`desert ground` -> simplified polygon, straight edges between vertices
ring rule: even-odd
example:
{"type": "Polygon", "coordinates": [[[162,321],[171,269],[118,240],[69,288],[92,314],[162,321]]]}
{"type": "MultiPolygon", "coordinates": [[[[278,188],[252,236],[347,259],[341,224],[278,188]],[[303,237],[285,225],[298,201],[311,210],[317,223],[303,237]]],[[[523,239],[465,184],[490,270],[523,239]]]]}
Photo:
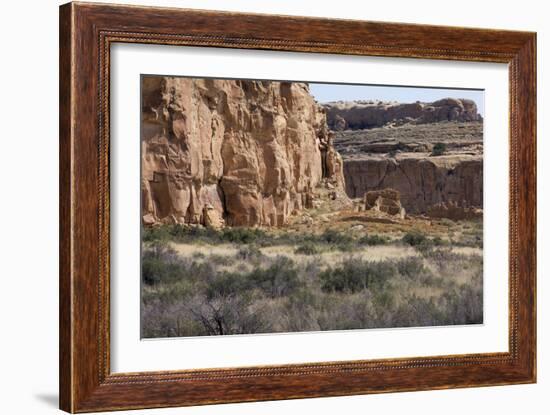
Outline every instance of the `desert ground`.
{"type": "Polygon", "coordinates": [[[390,222],[380,222],[374,214],[341,211],[332,216],[321,209],[295,218],[295,224],[283,229],[224,228],[219,230],[178,225],[166,225],[145,230],[143,249],[143,311],[142,332],[144,337],[162,337],[380,328],[448,325],[481,323],[483,319],[482,286],[482,223],[478,220],[471,221],[433,220],[422,218],[394,219],[390,222]],[[328,217],[327,221],[316,220],[318,216],[328,217]]]}

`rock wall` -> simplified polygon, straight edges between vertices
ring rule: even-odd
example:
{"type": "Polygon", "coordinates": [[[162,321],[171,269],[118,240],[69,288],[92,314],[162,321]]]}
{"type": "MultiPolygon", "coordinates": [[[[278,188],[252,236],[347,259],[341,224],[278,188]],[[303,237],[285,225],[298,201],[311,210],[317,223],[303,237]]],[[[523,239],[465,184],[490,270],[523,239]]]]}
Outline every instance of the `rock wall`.
{"type": "Polygon", "coordinates": [[[142,156],[142,207],[143,223],[147,225],[158,223],[216,224],[238,226],[281,226],[293,212],[302,210],[311,198],[312,190],[324,179],[341,189],[344,185],[342,159],[332,146],[324,110],[313,100],[307,84],[299,83],[204,79],[147,76],[142,78],[142,125],[141,134],[142,156]]]}
{"type": "Polygon", "coordinates": [[[364,196],[365,210],[372,210],[394,216],[397,215],[399,218],[404,219],[406,215],[406,211],[402,206],[400,200],[400,193],[394,189],[388,188],[381,190],[375,190],[366,192],[364,196]]]}
{"type": "Polygon", "coordinates": [[[353,198],[363,197],[367,191],[389,188],[397,190],[400,194],[402,204],[408,213],[426,213],[431,206],[444,203],[449,203],[465,206],[483,208],[483,155],[455,155],[432,157],[419,157],[412,155],[399,155],[394,158],[388,157],[365,156],[359,159],[346,160],[344,167],[346,182],[346,193],[353,198]]]}
{"type": "Polygon", "coordinates": [[[474,101],[466,99],[445,98],[431,103],[404,103],[366,101],[338,102],[324,104],[327,114],[327,121],[330,128],[336,131],[374,128],[392,124],[415,123],[419,124],[443,121],[478,121],[483,118],[478,114],[477,107],[474,101]]]}

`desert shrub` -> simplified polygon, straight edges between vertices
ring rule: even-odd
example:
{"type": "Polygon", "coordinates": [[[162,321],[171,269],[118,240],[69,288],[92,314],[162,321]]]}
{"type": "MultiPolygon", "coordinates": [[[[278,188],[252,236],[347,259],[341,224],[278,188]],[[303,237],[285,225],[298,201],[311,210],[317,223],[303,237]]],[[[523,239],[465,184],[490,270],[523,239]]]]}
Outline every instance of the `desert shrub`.
{"type": "Polygon", "coordinates": [[[143,304],[149,304],[159,300],[162,304],[169,305],[193,295],[197,293],[198,287],[194,282],[186,280],[179,280],[173,283],[167,284],[147,285],[143,287],[141,295],[141,300],[143,304]]]}
{"type": "Polygon", "coordinates": [[[483,248],[483,233],[475,230],[471,231],[464,231],[461,236],[458,240],[454,241],[455,245],[460,246],[474,247],[483,248]]]}
{"type": "Polygon", "coordinates": [[[205,281],[213,275],[217,274],[217,268],[215,263],[210,261],[203,262],[191,261],[186,261],[180,268],[179,280],[187,280],[193,282],[200,282],[205,281]]]}
{"type": "Polygon", "coordinates": [[[169,304],[165,303],[161,298],[156,301],[151,301],[146,303],[142,303],[141,324],[141,335],[145,338],[168,337],[203,335],[207,334],[201,325],[197,323],[186,307],[187,300],[169,304]]]}
{"type": "Polygon", "coordinates": [[[443,246],[447,244],[440,237],[430,238],[424,234],[419,232],[408,232],[403,236],[402,241],[404,243],[415,248],[418,251],[424,255],[432,250],[436,246],[443,246]]]}
{"type": "Polygon", "coordinates": [[[364,290],[355,294],[345,295],[338,293],[328,293],[323,295],[317,308],[317,322],[319,327],[323,330],[340,330],[359,329],[372,327],[376,327],[378,321],[371,294],[368,290],[364,290]]]}
{"type": "Polygon", "coordinates": [[[298,277],[298,271],[294,263],[290,258],[283,256],[278,256],[270,266],[264,269],[258,268],[252,271],[246,278],[253,286],[258,288],[272,298],[288,295],[300,287],[301,283],[298,277]]]}
{"type": "Polygon", "coordinates": [[[263,255],[260,249],[255,245],[245,245],[247,246],[240,247],[236,255],[238,259],[247,261],[251,260],[255,260],[259,259],[263,257],[263,255]]]}
{"type": "Polygon", "coordinates": [[[142,227],[141,237],[143,242],[149,242],[166,240],[170,239],[170,234],[167,227],[163,226],[157,226],[153,227],[142,227]]]}
{"type": "Polygon", "coordinates": [[[335,245],[350,245],[353,241],[353,237],[347,234],[338,231],[333,229],[326,229],[323,233],[320,238],[324,242],[335,245]]]}
{"type": "Polygon", "coordinates": [[[423,275],[428,273],[429,271],[425,266],[423,260],[420,258],[412,256],[400,259],[396,262],[396,266],[398,271],[401,275],[405,276],[411,279],[415,279],[423,275]]]}
{"type": "MultiPolygon", "coordinates": [[[[395,327],[478,323],[482,321],[483,259],[481,255],[467,255],[454,252],[450,243],[414,231],[403,236],[402,243],[415,248],[421,254],[396,260],[368,261],[362,257],[366,246],[388,243],[389,239],[375,234],[357,237],[335,230],[318,233],[267,232],[260,229],[234,228],[219,230],[177,225],[165,225],[144,230],[142,261],[142,336],[148,337],[196,336],[205,335],[395,327]],[[202,254],[192,250],[185,256],[176,253],[167,241],[207,244],[213,253],[202,254]],[[314,256],[293,261],[291,256],[273,257],[262,253],[263,246],[285,245],[298,254],[314,256]],[[361,246],[363,251],[349,255],[336,263],[330,262],[333,255],[324,256],[327,250],[353,250],[361,246]],[[227,254],[226,248],[213,245],[232,243],[236,254],[227,254]]],[[[467,236],[481,235],[482,228],[472,221],[472,227],[463,232],[467,236]]]]}
{"type": "Polygon", "coordinates": [[[219,233],[217,230],[200,226],[190,226],[184,225],[177,224],[173,225],[168,225],[167,230],[172,240],[180,242],[214,241],[219,240],[219,233]]]}
{"type": "Polygon", "coordinates": [[[183,243],[191,243],[202,242],[212,244],[218,244],[226,242],[240,244],[247,244],[256,243],[260,245],[274,241],[276,238],[260,229],[243,227],[228,227],[218,230],[201,226],[193,226],[177,224],[173,225],[164,225],[156,227],[144,229],[143,240],[147,242],[157,240],[170,240],[183,243]]]}
{"type": "Polygon", "coordinates": [[[190,303],[188,308],[193,320],[202,327],[202,334],[213,335],[248,334],[268,331],[270,327],[270,321],[260,307],[254,303],[254,299],[249,292],[209,298],[199,296],[195,297],[190,303]]]}
{"type": "Polygon", "coordinates": [[[167,281],[176,279],[179,275],[181,268],[181,262],[175,251],[169,247],[165,242],[156,242],[142,252],[142,260],[141,267],[142,279],[145,284],[151,285],[156,284],[162,281],[167,281]]]}
{"type": "Polygon", "coordinates": [[[322,283],[321,287],[323,291],[354,292],[367,288],[366,276],[356,267],[345,266],[343,267],[333,269],[329,268],[321,273],[320,276],[322,283]],[[347,268],[353,272],[347,272],[346,268],[347,268]]]}
{"type": "Polygon", "coordinates": [[[458,324],[479,324],[483,322],[483,298],[482,291],[474,286],[466,285],[461,285],[459,288],[450,292],[443,294],[439,301],[440,307],[443,311],[444,315],[444,320],[443,324],[453,325],[458,324]]]}
{"type": "Polygon", "coordinates": [[[442,155],[446,152],[447,148],[445,143],[439,142],[440,143],[436,143],[433,147],[431,155],[434,156],[438,156],[442,155]]]}
{"type": "Polygon", "coordinates": [[[463,271],[467,269],[474,273],[483,268],[483,256],[474,254],[472,255],[466,255],[453,252],[451,248],[437,248],[424,253],[423,252],[423,257],[435,265],[440,273],[447,274],[455,274],[463,271]]]}
{"type": "Polygon", "coordinates": [[[304,331],[319,330],[321,329],[318,323],[318,317],[321,298],[310,290],[304,289],[300,289],[295,291],[292,295],[286,297],[283,307],[282,312],[284,316],[284,324],[287,328],[287,331],[304,331]]]}
{"type": "Polygon", "coordinates": [[[157,255],[150,251],[145,251],[142,256],[142,279],[145,284],[151,285],[160,284],[158,285],[171,284],[185,280],[190,282],[206,280],[210,276],[216,273],[215,263],[209,262],[198,262],[179,258],[175,253],[173,257],[171,254],[157,255]]]}
{"type": "Polygon", "coordinates": [[[208,300],[236,295],[251,288],[245,276],[238,273],[222,272],[210,277],[204,291],[205,296],[208,300]]]}
{"type": "Polygon", "coordinates": [[[268,238],[266,234],[263,230],[255,228],[237,227],[230,227],[222,229],[220,237],[224,241],[234,243],[246,244],[259,243],[266,240],[268,238]]]}
{"type": "Polygon", "coordinates": [[[451,246],[447,248],[440,248],[431,250],[424,253],[423,257],[434,262],[437,266],[441,268],[450,263],[450,262],[454,262],[464,257],[463,255],[452,252],[451,246]]]}
{"type": "Polygon", "coordinates": [[[388,290],[386,290],[379,292],[375,292],[373,299],[374,306],[381,311],[383,310],[391,312],[391,311],[395,304],[395,298],[392,292],[388,290]]]}
{"type": "Polygon", "coordinates": [[[426,244],[429,240],[427,236],[419,232],[408,232],[403,236],[402,241],[406,244],[414,247],[418,246],[422,244],[426,244]]]}
{"type": "Polygon", "coordinates": [[[358,240],[358,243],[364,245],[371,246],[388,244],[389,240],[387,237],[385,237],[375,234],[372,235],[365,235],[358,240]]]}
{"type": "Polygon", "coordinates": [[[226,266],[228,266],[234,263],[233,257],[225,255],[215,254],[211,254],[209,255],[204,257],[204,260],[211,263],[215,265],[226,266]]]}
{"type": "Polygon", "coordinates": [[[329,267],[319,275],[321,282],[321,290],[328,292],[336,291],[341,292],[354,293],[368,288],[372,290],[379,289],[385,286],[388,282],[396,273],[396,269],[392,262],[388,261],[370,262],[355,258],[351,258],[343,263],[340,267],[333,268],[329,267]]]}
{"type": "Polygon", "coordinates": [[[445,324],[444,314],[436,303],[433,298],[424,298],[414,295],[410,295],[405,298],[393,312],[391,318],[391,327],[407,327],[430,326],[441,325],[445,324]]]}
{"type": "Polygon", "coordinates": [[[203,252],[199,251],[197,251],[192,254],[193,259],[200,260],[200,259],[204,259],[206,256],[203,252]]]}
{"type": "Polygon", "coordinates": [[[393,261],[378,261],[376,262],[366,262],[365,271],[367,286],[371,291],[379,291],[388,287],[389,280],[395,276],[397,271],[393,261]]]}
{"type": "Polygon", "coordinates": [[[356,249],[356,244],[363,245],[376,245],[388,243],[389,239],[379,235],[368,235],[357,240],[350,234],[332,229],[325,230],[322,234],[304,233],[292,233],[286,232],[275,234],[257,228],[237,227],[229,227],[219,230],[202,227],[203,226],[175,225],[163,225],[151,228],[143,228],[143,242],[166,241],[172,241],[180,243],[202,243],[215,245],[225,243],[256,245],[260,247],[282,245],[294,245],[298,246],[307,245],[302,253],[306,254],[313,245],[328,245],[333,249],[337,249],[344,252],[350,252],[356,249]]]}
{"type": "Polygon", "coordinates": [[[311,255],[315,255],[320,253],[321,251],[317,245],[315,243],[311,242],[305,242],[301,244],[295,249],[295,254],[311,255]]]}

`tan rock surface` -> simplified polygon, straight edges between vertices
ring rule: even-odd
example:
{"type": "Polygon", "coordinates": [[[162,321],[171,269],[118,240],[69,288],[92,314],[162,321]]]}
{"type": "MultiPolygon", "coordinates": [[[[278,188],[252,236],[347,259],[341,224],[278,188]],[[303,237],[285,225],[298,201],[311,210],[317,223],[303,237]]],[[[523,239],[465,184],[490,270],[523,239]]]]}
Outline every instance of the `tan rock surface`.
{"type": "Polygon", "coordinates": [[[366,192],[364,197],[365,207],[366,210],[372,210],[393,216],[398,216],[400,219],[404,219],[406,215],[406,211],[402,206],[400,200],[400,193],[392,188],[385,189],[366,192]]]}
{"type": "Polygon", "coordinates": [[[344,187],[342,159],[332,146],[324,111],[313,99],[306,84],[297,83],[201,79],[149,76],[142,79],[142,207],[143,223],[184,223],[214,226],[230,225],[243,226],[279,226],[285,224],[292,212],[301,211],[310,202],[313,189],[325,178],[340,190],[344,187]]]}
{"type": "Polygon", "coordinates": [[[478,113],[476,104],[473,100],[463,99],[446,98],[430,103],[404,103],[373,101],[334,102],[323,104],[327,112],[327,120],[330,128],[336,131],[340,131],[348,129],[353,130],[381,127],[390,124],[400,125],[408,123],[420,124],[444,121],[478,121],[482,119],[478,113]]]}
{"type": "Polygon", "coordinates": [[[365,193],[369,191],[391,188],[400,192],[401,202],[409,214],[426,213],[430,206],[442,203],[455,203],[478,209],[483,207],[483,123],[479,121],[467,122],[444,122],[420,124],[409,124],[397,127],[386,127],[361,130],[335,132],[335,147],[343,157],[346,192],[350,198],[363,198],[365,193]],[[435,155],[432,150],[439,143],[444,145],[443,155],[435,155]]]}
{"type": "Polygon", "coordinates": [[[389,188],[399,191],[402,204],[409,213],[425,213],[430,206],[447,202],[464,203],[468,206],[483,208],[483,167],[482,156],[468,155],[454,155],[434,157],[419,153],[406,153],[393,158],[389,157],[368,156],[361,158],[347,160],[344,166],[346,181],[346,192],[351,197],[363,197],[366,191],[389,188]]]}
{"type": "Polygon", "coordinates": [[[483,216],[483,211],[482,209],[466,206],[464,202],[462,206],[455,202],[449,202],[447,203],[440,203],[429,207],[427,211],[427,215],[433,218],[445,218],[453,220],[464,220],[481,219],[483,216]]]}

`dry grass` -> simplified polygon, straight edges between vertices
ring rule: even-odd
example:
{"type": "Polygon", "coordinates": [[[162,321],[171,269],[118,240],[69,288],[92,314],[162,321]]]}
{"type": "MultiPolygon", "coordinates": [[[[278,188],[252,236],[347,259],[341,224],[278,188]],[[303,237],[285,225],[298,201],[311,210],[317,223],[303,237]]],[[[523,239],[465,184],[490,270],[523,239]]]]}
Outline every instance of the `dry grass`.
{"type": "MultiPolygon", "coordinates": [[[[430,238],[423,238],[417,247],[402,243],[403,233],[399,232],[387,243],[373,246],[361,245],[358,241],[366,233],[362,230],[347,233],[319,234],[310,238],[294,237],[277,230],[269,234],[261,233],[239,233],[235,242],[225,242],[236,237],[199,233],[196,242],[178,231],[176,240],[148,238],[144,246],[145,282],[142,293],[142,333],[144,337],[195,336],[204,335],[395,327],[480,323],[482,319],[482,248],[469,246],[454,246],[445,241],[440,247],[430,238]],[[252,242],[242,244],[241,239],[252,242]]],[[[448,223],[439,226],[463,230],[463,224],[448,223]]],[[[472,231],[476,226],[466,225],[466,231],[472,231]]]]}

